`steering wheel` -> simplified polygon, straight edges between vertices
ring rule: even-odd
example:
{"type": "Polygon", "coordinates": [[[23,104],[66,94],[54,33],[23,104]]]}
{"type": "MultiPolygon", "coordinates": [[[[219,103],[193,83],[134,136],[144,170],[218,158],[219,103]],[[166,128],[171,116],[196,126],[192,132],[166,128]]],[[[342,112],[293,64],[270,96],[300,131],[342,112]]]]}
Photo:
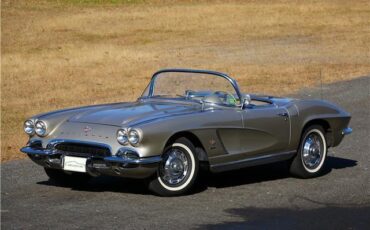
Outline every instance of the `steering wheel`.
{"type": "Polygon", "coordinates": [[[217,91],[213,94],[220,95],[221,93],[221,95],[223,94],[231,97],[231,99],[227,97],[226,96],[226,101],[225,101],[227,104],[236,105],[237,101],[236,97],[230,93],[229,92],[221,91],[217,91]]]}

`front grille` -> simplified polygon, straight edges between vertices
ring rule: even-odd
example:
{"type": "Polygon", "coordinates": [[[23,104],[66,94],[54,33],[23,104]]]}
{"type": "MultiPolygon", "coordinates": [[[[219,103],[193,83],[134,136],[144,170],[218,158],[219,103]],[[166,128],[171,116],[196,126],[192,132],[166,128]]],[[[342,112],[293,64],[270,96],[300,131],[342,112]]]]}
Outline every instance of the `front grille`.
{"type": "Polygon", "coordinates": [[[77,156],[86,157],[103,157],[110,156],[111,154],[110,149],[107,147],[96,145],[85,144],[79,143],[60,143],[55,146],[55,150],[56,149],[60,151],[65,155],[77,156]]]}

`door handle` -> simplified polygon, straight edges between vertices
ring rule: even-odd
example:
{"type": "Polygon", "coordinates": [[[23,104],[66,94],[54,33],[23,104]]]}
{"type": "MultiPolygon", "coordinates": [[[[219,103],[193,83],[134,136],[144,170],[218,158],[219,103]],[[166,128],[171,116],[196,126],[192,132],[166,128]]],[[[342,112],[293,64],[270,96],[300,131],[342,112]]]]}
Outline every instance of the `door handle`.
{"type": "Polygon", "coordinates": [[[277,115],[279,116],[288,117],[288,113],[284,112],[285,113],[278,113],[277,115]]]}
{"type": "Polygon", "coordinates": [[[284,117],[284,119],[286,122],[289,116],[287,112],[282,112],[284,113],[279,113],[276,115],[283,117],[284,117]]]}

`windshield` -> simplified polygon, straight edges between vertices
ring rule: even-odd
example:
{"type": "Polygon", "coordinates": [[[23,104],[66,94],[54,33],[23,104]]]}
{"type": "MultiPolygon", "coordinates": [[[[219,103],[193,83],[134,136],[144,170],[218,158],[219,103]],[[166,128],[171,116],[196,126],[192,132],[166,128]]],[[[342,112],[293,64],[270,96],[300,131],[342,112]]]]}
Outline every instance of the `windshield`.
{"type": "Polygon", "coordinates": [[[229,79],[215,74],[191,72],[163,72],[154,76],[151,82],[141,97],[158,98],[172,98],[177,99],[179,98],[187,100],[193,100],[217,104],[233,106],[240,104],[238,93],[229,79]]]}

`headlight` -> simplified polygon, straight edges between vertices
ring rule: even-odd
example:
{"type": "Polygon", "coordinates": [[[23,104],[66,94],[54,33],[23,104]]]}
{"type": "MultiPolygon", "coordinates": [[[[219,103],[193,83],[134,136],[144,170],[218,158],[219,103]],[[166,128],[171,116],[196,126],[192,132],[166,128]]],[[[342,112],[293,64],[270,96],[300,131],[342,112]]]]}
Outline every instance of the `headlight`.
{"type": "Polygon", "coordinates": [[[32,120],[28,120],[24,122],[24,129],[25,133],[29,135],[33,135],[35,131],[35,127],[33,122],[32,120]]]}
{"type": "Polygon", "coordinates": [[[35,131],[37,135],[43,137],[41,136],[45,136],[47,129],[46,124],[42,121],[38,121],[37,123],[36,121],[35,130],[35,131]]]}
{"type": "Polygon", "coordinates": [[[132,128],[129,132],[128,137],[128,141],[129,139],[130,144],[135,145],[137,145],[140,141],[141,137],[139,132],[137,130],[133,129],[132,128]]]}
{"type": "Polygon", "coordinates": [[[121,129],[117,131],[117,140],[120,144],[124,145],[128,144],[128,140],[127,131],[125,129],[121,129]]]}

